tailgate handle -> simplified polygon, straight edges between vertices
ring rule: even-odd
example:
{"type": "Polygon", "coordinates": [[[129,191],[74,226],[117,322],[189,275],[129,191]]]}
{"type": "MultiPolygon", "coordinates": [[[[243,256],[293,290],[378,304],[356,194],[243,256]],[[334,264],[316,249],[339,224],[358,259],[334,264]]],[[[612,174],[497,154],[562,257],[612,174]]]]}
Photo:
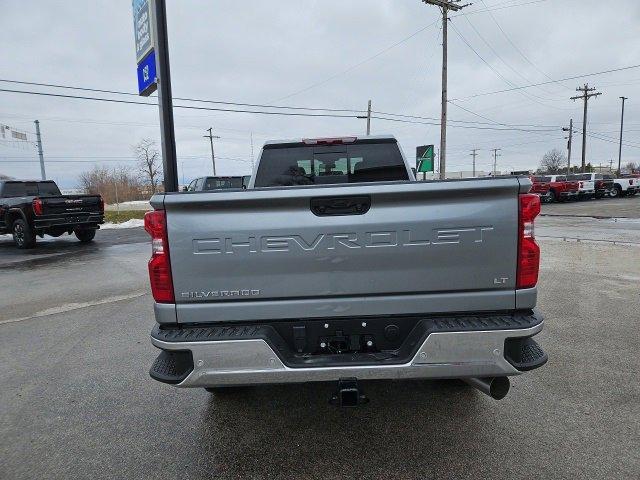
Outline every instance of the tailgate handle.
{"type": "Polygon", "coordinates": [[[368,196],[349,196],[347,197],[332,197],[312,198],[310,207],[312,212],[317,216],[330,216],[353,215],[362,215],[368,212],[371,206],[371,198],[368,196]]]}

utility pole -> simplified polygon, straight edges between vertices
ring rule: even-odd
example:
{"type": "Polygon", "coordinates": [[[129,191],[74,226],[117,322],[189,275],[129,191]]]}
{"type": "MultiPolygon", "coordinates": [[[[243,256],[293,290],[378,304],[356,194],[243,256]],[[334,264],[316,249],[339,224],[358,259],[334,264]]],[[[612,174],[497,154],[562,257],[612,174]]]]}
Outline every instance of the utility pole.
{"type": "Polygon", "coordinates": [[[212,133],[212,127],[206,130],[209,132],[209,135],[205,135],[202,137],[207,138],[209,138],[210,142],[213,171],[213,176],[216,176],[215,156],[214,152],[213,139],[220,139],[220,137],[218,136],[214,136],[212,133]]]}
{"type": "Polygon", "coordinates": [[[250,155],[251,167],[251,171],[253,175],[254,165],[254,147],[253,138],[253,134],[251,131],[250,136],[251,156],[250,155]]]}
{"type": "Polygon", "coordinates": [[[499,148],[495,148],[497,149],[493,149],[494,155],[493,174],[494,178],[496,176],[497,170],[497,160],[498,156],[502,156],[501,155],[497,153],[502,150],[499,148]]]}
{"type": "Polygon", "coordinates": [[[364,119],[367,121],[366,126],[366,135],[368,136],[370,135],[371,125],[372,103],[370,99],[368,102],[367,115],[360,115],[356,117],[359,119],[364,119]]]}
{"type": "Polygon", "coordinates": [[[448,38],[448,14],[450,10],[456,12],[470,4],[461,5],[459,0],[421,0],[426,4],[434,5],[440,7],[442,12],[442,37],[443,41],[442,45],[443,49],[442,60],[442,94],[441,117],[441,136],[439,162],[439,178],[444,179],[446,175],[446,148],[447,104],[447,64],[448,54],[447,50],[448,38]]]}
{"type": "Polygon", "coordinates": [[[178,179],[176,149],[171,86],[166,11],[166,5],[165,0],[153,0],[151,3],[153,30],[156,46],[155,52],[157,65],[158,99],[160,115],[164,185],[165,192],[174,192],[178,190],[178,179]]]}
{"type": "Polygon", "coordinates": [[[41,174],[41,178],[43,181],[46,180],[46,175],[45,171],[43,151],[42,144],[40,128],[38,119],[34,121],[36,130],[37,147],[40,163],[41,174]]]}
{"type": "Polygon", "coordinates": [[[589,88],[588,84],[586,84],[582,87],[577,87],[575,90],[583,93],[579,96],[571,97],[572,100],[582,99],[584,103],[583,122],[582,154],[582,162],[581,169],[582,173],[585,173],[586,145],[586,129],[587,123],[588,99],[596,97],[602,94],[599,92],[595,92],[596,88],[589,88]]]}
{"type": "Polygon", "coordinates": [[[622,96],[619,98],[623,101],[622,102],[621,125],[620,130],[619,155],[618,164],[618,175],[620,175],[621,171],[621,158],[622,146],[623,132],[624,118],[624,114],[625,100],[629,99],[626,97],[622,96]]]}
{"type": "Polygon", "coordinates": [[[567,174],[568,176],[571,172],[571,161],[572,141],[573,125],[573,121],[571,118],[569,128],[563,127],[562,130],[564,131],[568,131],[569,133],[567,148],[568,148],[568,157],[567,174]]]}
{"type": "Polygon", "coordinates": [[[477,153],[478,149],[473,149],[471,154],[470,154],[473,158],[473,177],[477,176],[476,175],[476,161],[477,153]]]}

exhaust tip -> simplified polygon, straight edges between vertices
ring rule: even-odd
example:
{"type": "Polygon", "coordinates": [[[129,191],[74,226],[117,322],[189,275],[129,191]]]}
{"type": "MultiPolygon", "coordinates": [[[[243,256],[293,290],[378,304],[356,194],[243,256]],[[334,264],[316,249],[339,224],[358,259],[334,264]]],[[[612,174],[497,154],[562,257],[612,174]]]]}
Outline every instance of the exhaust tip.
{"type": "Polygon", "coordinates": [[[506,377],[494,377],[490,383],[489,394],[493,399],[498,400],[505,398],[508,393],[510,389],[510,380],[506,377]]]}
{"type": "Polygon", "coordinates": [[[508,378],[504,376],[502,377],[476,378],[475,377],[469,378],[464,378],[463,381],[496,400],[500,400],[506,397],[510,389],[510,382],[508,378]]]}

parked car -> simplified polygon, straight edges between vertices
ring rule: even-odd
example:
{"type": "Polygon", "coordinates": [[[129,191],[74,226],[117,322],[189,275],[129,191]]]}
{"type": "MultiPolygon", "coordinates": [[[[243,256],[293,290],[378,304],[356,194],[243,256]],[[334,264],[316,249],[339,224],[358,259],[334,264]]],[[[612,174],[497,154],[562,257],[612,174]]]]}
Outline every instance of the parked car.
{"type": "Polygon", "coordinates": [[[532,182],[532,187],[529,193],[534,193],[540,197],[542,201],[549,201],[550,181],[550,177],[546,176],[531,176],[529,177],[532,182]]]}
{"type": "Polygon", "coordinates": [[[64,233],[73,234],[83,243],[92,241],[99,226],[104,220],[104,203],[101,195],[62,195],[54,181],[10,181],[0,181],[0,234],[11,233],[16,246],[21,249],[35,248],[37,235],[42,237],[46,234],[57,238],[64,233]]]}
{"type": "Polygon", "coordinates": [[[194,179],[186,188],[186,191],[191,192],[198,192],[215,190],[226,189],[237,189],[246,188],[243,184],[243,177],[239,176],[226,176],[220,177],[202,177],[194,179]]]}
{"type": "Polygon", "coordinates": [[[550,177],[530,176],[529,179],[532,185],[530,193],[534,193],[539,196],[541,201],[545,202],[549,202],[549,191],[551,187],[549,183],[550,177]]]}
{"type": "Polygon", "coordinates": [[[417,182],[394,137],[378,136],[269,142],[263,147],[255,175],[246,191],[219,190],[200,194],[159,193],[150,200],[154,210],[144,217],[153,247],[149,270],[156,324],[151,333],[151,343],[161,350],[149,373],[155,380],[181,387],[200,387],[210,390],[241,385],[337,380],[336,403],[353,407],[363,400],[357,379],[460,378],[494,398],[503,398],[509,389],[508,377],[542,366],[548,358],[532,337],[543,329],[543,317],[535,310],[540,251],[534,237],[533,223],[540,210],[539,196],[529,193],[531,182],[525,176],[422,182],[417,182]]]}
{"type": "Polygon", "coordinates": [[[566,176],[569,181],[578,181],[578,199],[595,198],[595,180],[593,179],[591,174],[574,174],[566,176]]]}
{"type": "Polygon", "coordinates": [[[624,176],[613,177],[613,189],[610,189],[609,196],[613,198],[624,196],[631,196],[635,195],[639,187],[638,180],[632,176],[622,175],[624,176]]]}
{"type": "Polygon", "coordinates": [[[565,175],[550,175],[549,178],[550,189],[548,197],[550,202],[570,200],[576,199],[578,195],[579,185],[577,181],[568,180],[565,175]]]}
{"type": "Polygon", "coordinates": [[[585,173],[579,175],[583,176],[586,180],[584,181],[590,181],[594,182],[595,198],[599,199],[609,195],[609,193],[613,188],[613,176],[608,174],[594,173],[585,173]]]}

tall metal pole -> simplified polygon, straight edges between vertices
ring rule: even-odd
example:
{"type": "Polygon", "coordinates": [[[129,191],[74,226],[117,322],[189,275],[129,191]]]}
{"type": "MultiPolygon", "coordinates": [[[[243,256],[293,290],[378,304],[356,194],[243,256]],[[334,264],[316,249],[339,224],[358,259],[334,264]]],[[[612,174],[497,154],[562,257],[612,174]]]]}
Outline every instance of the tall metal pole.
{"type": "Polygon", "coordinates": [[[169,58],[168,38],[165,0],[151,0],[152,4],[154,33],[156,41],[156,50],[155,48],[158,89],[158,99],[160,115],[161,138],[164,179],[164,188],[166,192],[178,192],[178,174],[172,100],[169,58]]]}
{"type": "Polygon", "coordinates": [[[369,136],[371,131],[371,116],[372,104],[371,100],[368,101],[367,120],[367,127],[366,132],[367,136],[369,136]]]}
{"type": "Polygon", "coordinates": [[[41,178],[43,181],[46,180],[46,175],[45,171],[43,151],[42,144],[40,128],[38,119],[34,121],[36,130],[37,147],[40,163],[41,174],[41,178]]]}
{"type": "Polygon", "coordinates": [[[623,134],[624,116],[625,100],[629,98],[627,97],[621,96],[620,98],[622,101],[621,124],[620,131],[619,154],[618,165],[618,169],[617,174],[620,175],[621,171],[621,158],[622,146],[623,134]]]}

